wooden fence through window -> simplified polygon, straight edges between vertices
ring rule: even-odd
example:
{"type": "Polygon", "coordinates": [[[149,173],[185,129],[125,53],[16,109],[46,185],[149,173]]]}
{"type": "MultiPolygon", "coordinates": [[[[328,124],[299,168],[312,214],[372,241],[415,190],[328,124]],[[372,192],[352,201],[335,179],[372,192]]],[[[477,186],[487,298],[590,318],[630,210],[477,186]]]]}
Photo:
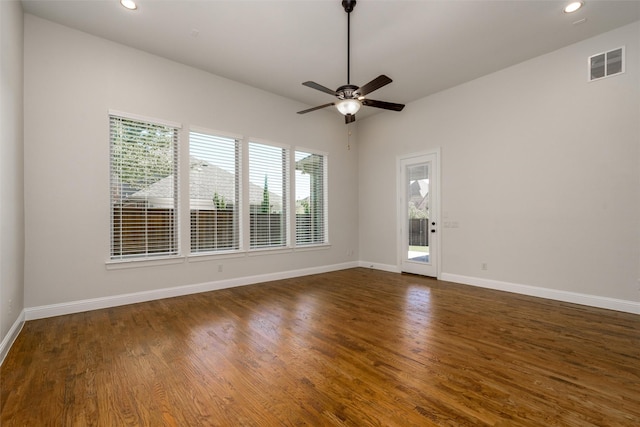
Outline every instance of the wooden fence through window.
{"type": "Polygon", "coordinates": [[[170,254],[177,253],[177,238],[174,225],[176,218],[174,209],[158,208],[150,208],[142,206],[114,206],[112,216],[112,241],[111,256],[116,257],[125,257],[129,255],[150,254],[170,254]]]}
{"type": "MultiPolygon", "coordinates": [[[[153,254],[178,253],[175,225],[176,217],[173,209],[126,205],[128,206],[114,206],[112,216],[113,227],[112,240],[112,256],[116,257],[140,254],[153,254]]],[[[220,210],[191,210],[190,215],[191,236],[190,241],[192,252],[201,252],[239,249],[237,220],[232,209],[222,209],[220,210]]],[[[285,225],[281,214],[251,212],[250,217],[250,247],[260,247],[286,245],[286,236],[283,229],[285,225]]],[[[297,243],[313,243],[314,237],[310,215],[297,215],[297,233],[301,238],[297,243]]]]}

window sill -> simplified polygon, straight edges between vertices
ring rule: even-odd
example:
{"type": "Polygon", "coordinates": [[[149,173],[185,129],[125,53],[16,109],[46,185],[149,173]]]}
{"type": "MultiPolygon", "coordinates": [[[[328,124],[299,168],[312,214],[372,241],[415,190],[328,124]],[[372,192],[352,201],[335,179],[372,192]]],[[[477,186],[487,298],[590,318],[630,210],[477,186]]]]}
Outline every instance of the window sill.
{"type": "Polygon", "coordinates": [[[228,251],[230,252],[208,253],[195,253],[191,254],[187,257],[188,263],[197,262],[201,262],[224,259],[241,258],[246,257],[246,252],[242,251],[228,251]]]}
{"type": "Polygon", "coordinates": [[[272,255],[290,253],[294,250],[290,247],[275,247],[273,248],[262,248],[250,249],[247,253],[248,257],[249,256],[272,255]]]}
{"type": "Polygon", "coordinates": [[[228,259],[269,255],[276,255],[297,252],[303,252],[323,250],[327,250],[331,248],[331,244],[318,244],[297,246],[293,248],[289,247],[263,248],[253,249],[246,251],[235,251],[231,252],[191,254],[187,257],[183,256],[167,256],[155,258],[145,258],[118,260],[109,260],[104,263],[107,270],[113,270],[148,267],[163,265],[181,264],[186,261],[190,263],[212,261],[223,259],[228,259]]]}
{"type": "Polygon", "coordinates": [[[106,269],[111,270],[146,267],[161,265],[179,264],[185,262],[185,256],[165,256],[165,257],[137,259],[117,260],[109,260],[105,262],[106,269]]]}
{"type": "Polygon", "coordinates": [[[296,246],[294,249],[297,252],[313,251],[318,250],[327,250],[331,248],[331,245],[328,243],[323,243],[321,244],[313,244],[296,246]]]}

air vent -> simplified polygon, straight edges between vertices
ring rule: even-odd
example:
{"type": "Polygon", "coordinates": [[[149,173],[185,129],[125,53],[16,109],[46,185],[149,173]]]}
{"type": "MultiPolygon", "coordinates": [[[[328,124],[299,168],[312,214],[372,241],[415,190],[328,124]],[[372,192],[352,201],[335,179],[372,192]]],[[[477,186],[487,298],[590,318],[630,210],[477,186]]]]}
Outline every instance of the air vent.
{"type": "Polygon", "coordinates": [[[589,74],[589,81],[599,80],[600,79],[618,74],[624,73],[624,60],[625,48],[621,47],[607,52],[597,54],[590,56],[588,60],[589,74]]]}

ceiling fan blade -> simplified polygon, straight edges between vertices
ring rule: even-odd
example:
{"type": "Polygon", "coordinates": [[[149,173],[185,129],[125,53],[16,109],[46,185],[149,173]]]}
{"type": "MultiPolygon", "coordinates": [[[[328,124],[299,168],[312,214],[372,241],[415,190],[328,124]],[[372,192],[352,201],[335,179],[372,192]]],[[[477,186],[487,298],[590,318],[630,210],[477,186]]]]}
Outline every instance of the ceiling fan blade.
{"type": "Polygon", "coordinates": [[[330,103],[326,104],[318,106],[304,110],[297,112],[297,114],[304,114],[313,111],[328,107],[329,106],[336,105],[333,103],[330,103]]]}
{"type": "Polygon", "coordinates": [[[392,79],[385,75],[381,75],[359,88],[358,93],[361,97],[368,94],[392,82],[392,79]]]}
{"type": "Polygon", "coordinates": [[[371,107],[379,108],[396,111],[401,111],[405,106],[404,104],[400,104],[374,100],[369,99],[365,99],[361,101],[363,105],[371,107]]]}
{"type": "Polygon", "coordinates": [[[307,81],[303,83],[301,84],[303,85],[320,91],[336,96],[337,94],[335,91],[328,88],[312,81],[307,81]]]}
{"type": "Polygon", "coordinates": [[[353,122],[357,119],[356,118],[354,114],[346,114],[345,117],[345,124],[348,124],[353,122]]]}

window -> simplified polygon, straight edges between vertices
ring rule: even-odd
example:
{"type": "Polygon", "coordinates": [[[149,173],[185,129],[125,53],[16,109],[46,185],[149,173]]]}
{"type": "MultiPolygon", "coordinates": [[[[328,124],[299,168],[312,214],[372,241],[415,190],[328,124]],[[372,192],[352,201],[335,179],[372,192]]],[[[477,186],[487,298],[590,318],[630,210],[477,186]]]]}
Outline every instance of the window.
{"type": "Polygon", "coordinates": [[[178,254],[177,181],[178,126],[144,121],[110,114],[110,161],[111,217],[111,259],[144,258],[165,255],[173,255],[178,254]]]}
{"type": "Polygon", "coordinates": [[[239,250],[240,172],[240,143],[237,139],[194,132],[190,132],[189,158],[189,168],[191,243],[191,253],[239,250]]]}
{"type": "Polygon", "coordinates": [[[248,146],[249,182],[250,249],[274,247],[282,247],[287,245],[287,202],[288,181],[287,177],[289,172],[288,161],[288,150],[280,147],[253,142],[249,142],[248,146]]]}
{"type": "Polygon", "coordinates": [[[190,253],[196,255],[217,255],[239,251],[312,246],[328,244],[327,156],[310,150],[294,150],[287,146],[266,142],[258,142],[201,129],[191,129],[189,133],[188,166],[184,160],[184,168],[179,168],[180,124],[110,111],[110,257],[111,261],[146,260],[179,255],[186,247],[187,242],[180,243],[180,236],[185,236],[189,226],[190,253]],[[179,194],[180,182],[188,178],[188,198],[179,194]],[[188,205],[189,221],[179,220],[179,212],[185,213],[188,205]]]}
{"type": "Polygon", "coordinates": [[[326,156],[302,151],[295,151],[295,188],[296,228],[296,245],[322,244],[327,242],[326,203],[326,156]]]}

